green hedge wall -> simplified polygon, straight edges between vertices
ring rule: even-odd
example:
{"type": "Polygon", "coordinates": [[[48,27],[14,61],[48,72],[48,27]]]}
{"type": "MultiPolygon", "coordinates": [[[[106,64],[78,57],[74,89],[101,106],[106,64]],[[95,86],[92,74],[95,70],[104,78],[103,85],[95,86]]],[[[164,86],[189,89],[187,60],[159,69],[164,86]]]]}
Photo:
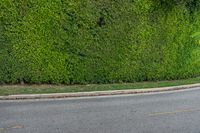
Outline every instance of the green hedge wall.
{"type": "Polygon", "coordinates": [[[168,80],[193,77],[200,75],[200,45],[189,37],[196,31],[200,31],[200,0],[0,0],[0,83],[53,83],[74,84],[97,83],[129,82],[159,80],[168,80]]]}

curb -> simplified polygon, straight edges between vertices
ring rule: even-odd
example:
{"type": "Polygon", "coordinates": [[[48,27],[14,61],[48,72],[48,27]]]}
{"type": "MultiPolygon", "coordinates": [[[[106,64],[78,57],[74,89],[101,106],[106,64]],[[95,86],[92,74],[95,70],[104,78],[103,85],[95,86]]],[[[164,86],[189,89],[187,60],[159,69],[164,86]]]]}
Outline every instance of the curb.
{"type": "Polygon", "coordinates": [[[85,97],[102,96],[116,95],[131,94],[141,94],[145,93],[162,92],[168,91],[183,90],[193,88],[200,87],[200,83],[196,84],[194,84],[178,86],[166,87],[158,88],[140,89],[119,90],[109,91],[104,91],[86,92],[68,93],[60,93],[42,94],[36,94],[14,95],[4,96],[0,96],[0,100],[18,100],[35,99],[51,99],[64,98],[68,98],[85,97]]]}

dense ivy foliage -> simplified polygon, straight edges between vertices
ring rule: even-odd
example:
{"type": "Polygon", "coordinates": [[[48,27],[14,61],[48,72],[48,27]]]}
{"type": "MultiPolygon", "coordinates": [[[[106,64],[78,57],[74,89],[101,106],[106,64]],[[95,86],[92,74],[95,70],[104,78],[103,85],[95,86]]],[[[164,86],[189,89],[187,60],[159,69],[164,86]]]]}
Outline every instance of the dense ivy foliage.
{"type": "Polygon", "coordinates": [[[190,36],[196,31],[200,31],[200,0],[0,0],[0,83],[63,83],[67,84],[84,83],[104,83],[145,81],[156,80],[167,80],[192,77],[200,75],[200,47],[190,36]]]}

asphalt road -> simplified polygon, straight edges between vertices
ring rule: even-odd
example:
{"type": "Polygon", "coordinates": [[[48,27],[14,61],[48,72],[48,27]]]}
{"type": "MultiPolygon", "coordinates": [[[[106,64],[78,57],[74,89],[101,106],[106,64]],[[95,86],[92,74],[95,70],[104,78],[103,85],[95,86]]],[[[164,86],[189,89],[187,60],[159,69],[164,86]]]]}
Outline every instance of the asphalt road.
{"type": "Polygon", "coordinates": [[[71,99],[53,100],[9,101],[0,101],[0,133],[200,133],[200,88],[190,90],[175,92],[160,93],[136,95],[103,97],[87,98],[71,99]]]}

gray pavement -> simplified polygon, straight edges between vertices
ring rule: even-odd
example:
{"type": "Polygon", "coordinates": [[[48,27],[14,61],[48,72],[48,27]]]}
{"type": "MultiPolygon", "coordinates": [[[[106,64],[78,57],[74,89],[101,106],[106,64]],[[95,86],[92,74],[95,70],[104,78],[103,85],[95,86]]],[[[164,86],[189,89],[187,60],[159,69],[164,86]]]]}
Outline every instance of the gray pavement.
{"type": "Polygon", "coordinates": [[[48,100],[36,100],[14,101],[0,101],[0,133],[200,133],[200,88],[190,90],[160,93],[136,95],[112,96],[101,97],[70,99],[48,100]]]}

